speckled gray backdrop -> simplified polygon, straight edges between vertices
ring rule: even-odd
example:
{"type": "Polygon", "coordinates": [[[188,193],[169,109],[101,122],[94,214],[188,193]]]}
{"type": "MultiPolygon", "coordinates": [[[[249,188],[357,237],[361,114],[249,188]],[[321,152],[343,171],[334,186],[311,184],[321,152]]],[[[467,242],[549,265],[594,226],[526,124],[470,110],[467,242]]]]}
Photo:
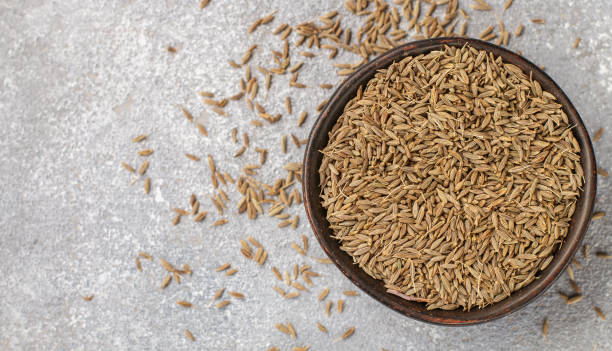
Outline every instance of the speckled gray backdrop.
{"type": "MultiPolygon", "coordinates": [[[[270,49],[281,50],[281,42],[269,32],[282,22],[299,23],[343,6],[341,1],[213,1],[202,12],[196,0],[139,1],[0,0],[0,350],[264,350],[274,345],[284,350],[309,344],[313,350],[535,350],[612,350],[611,322],[597,319],[590,306],[595,303],[612,316],[612,262],[578,257],[586,268],[576,271],[576,279],[584,291],[585,299],[574,306],[565,306],[555,292],[570,289],[565,275],[542,297],[518,313],[487,324],[461,328],[431,326],[398,315],[367,296],[347,298],[345,312],[327,317],[316,297],[325,286],[331,289],[330,298],[336,301],[351,284],[334,266],[314,263],[311,259],[298,257],[289,246],[305,232],[311,240],[310,256],[323,257],[323,251],[316,245],[302,208],[291,208],[302,219],[297,231],[276,228],[277,221],[268,217],[251,222],[231,210],[229,225],[211,229],[212,216],[201,225],[186,220],[173,228],[170,208],[185,206],[192,191],[204,199],[211,193],[206,163],[188,161],[182,153],[213,154],[221,168],[237,176],[241,167],[258,159],[252,148],[239,161],[232,158],[238,147],[229,141],[232,127],[249,132],[253,145],[270,149],[269,161],[259,177],[269,181],[281,175],[280,164],[301,159],[302,152],[291,145],[289,154],[280,153],[280,136],[291,131],[305,139],[314,119],[314,109],[328,92],[312,88],[293,92],[294,110],[311,112],[304,128],[294,128],[297,112],[272,126],[256,129],[248,124],[255,116],[242,104],[229,104],[230,118],[216,116],[203,106],[195,91],[211,90],[224,97],[236,92],[240,73],[226,65],[228,58],[239,59],[252,42],[260,46],[252,63],[270,62],[270,49]],[[281,300],[272,289],[271,264],[287,270],[295,263],[312,265],[321,275],[309,293],[290,301],[281,300]],[[136,134],[153,132],[146,146],[154,148],[149,173],[153,181],[151,195],[144,196],[141,183],[130,186],[131,177],[120,165],[121,160],[135,165],[142,160],[135,153],[141,146],[129,142],[136,134]],[[159,286],[164,274],[160,264],[145,262],[143,274],[134,267],[135,254],[142,250],[175,263],[188,263],[194,270],[193,276],[160,292],[159,286]],[[258,238],[271,253],[263,270],[239,256],[239,239],[248,234],[258,238]],[[220,311],[207,306],[215,290],[222,286],[245,293],[247,297],[220,311]],[[184,104],[208,127],[210,137],[204,139],[181,115],[176,104],[184,104]],[[278,9],[277,20],[248,37],[245,30],[260,15],[278,9]],[[290,321],[298,331],[297,341],[278,332],[273,324],[290,321]],[[230,278],[212,271],[215,267],[229,260],[240,271],[230,278]],[[349,326],[356,326],[356,333],[345,342],[331,342],[349,326]],[[551,320],[548,340],[541,337],[540,326],[545,316],[551,320]],[[196,306],[189,311],[174,304],[177,299],[191,300],[196,306]],[[317,331],[315,320],[329,327],[328,336],[317,331]],[[189,327],[198,341],[189,342],[182,332],[189,327]],[[179,49],[173,56],[165,50],[169,44],[179,49]],[[82,301],[80,295],[96,295],[91,302],[82,301]]],[[[490,1],[508,29],[525,22],[525,34],[509,45],[542,66],[568,93],[592,133],[601,126],[608,129],[596,146],[599,165],[612,169],[612,120],[612,2],[598,0],[516,1],[509,11],[501,13],[502,1],[490,1]],[[529,17],[545,17],[546,25],[529,24],[529,17]],[[578,35],[584,39],[577,50],[570,45],[578,35]]],[[[311,85],[337,82],[333,68],[322,54],[300,74],[300,80],[311,85]]],[[[586,239],[594,248],[612,250],[610,218],[592,224],[586,239]]],[[[289,93],[286,77],[275,79],[265,104],[269,110],[283,112],[282,98],[289,93]]],[[[474,13],[464,0],[463,8],[471,14],[470,33],[475,35],[494,21],[493,13],[474,13]]],[[[610,180],[600,178],[597,208],[611,211],[610,180]]],[[[355,28],[359,21],[342,9],[343,20],[355,28]]],[[[354,56],[342,53],[335,62],[354,62],[354,56]]],[[[230,191],[233,204],[238,198],[235,190],[230,191]]]]}

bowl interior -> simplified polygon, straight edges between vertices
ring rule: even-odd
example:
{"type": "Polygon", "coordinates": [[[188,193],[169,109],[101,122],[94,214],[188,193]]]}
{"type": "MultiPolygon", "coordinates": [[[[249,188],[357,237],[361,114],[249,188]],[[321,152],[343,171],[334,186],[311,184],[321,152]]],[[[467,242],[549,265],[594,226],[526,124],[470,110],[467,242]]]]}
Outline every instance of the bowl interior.
{"type": "Polygon", "coordinates": [[[546,290],[565,268],[578,248],[589,224],[596,192],[596,169],[593,149],[587,132],[579,115],[565,94],[551,78],[534,64],[513,52],[480,40],[460,38],[438,38],[409,43],[391,50],[365,65],[343,82],[333,95],[315,123],[310,135],[304,158],[303,187],[304,203],[313,231],[323,249],[341,271],[356,285],[368,294],[387,306],[407,316],[427,322],[448,325],[464,325],[480,323],[501,317],[519,309],[546,290]],[[382,69],[407,56],[414,56],[448,46],[461,47],[465,44],[492,52],[496,56],[501,56],[504,61],[518,66],[526,73],[532,72],[534,79],[541,83],[543,89],[553,94],[562,105],[564,111],[575,128],[573,130],[581,148],[581,162],[585,176],[584,185],[564,243],[557,251],[553,260],[545,270],[539,273],[537,279],[500,302],[481,309],[476,308],[469,311],[456,310],[452,311],[435,310],[427,311],[424,304],[405,300],[386,292],[383,282],[370,277],[357,265],[353,263],[352,258],[340,248],[339,242],[331,236],[332,232],[325,217],[325,211],[320,202],[319,195],[320,191],[318,170],[322,161],[322,155],[319,151],[327,145],[329,138],[328,134],[341,114],[347,102],[355,96],[358,88],[366,85],[378,69],[382,69]]]}

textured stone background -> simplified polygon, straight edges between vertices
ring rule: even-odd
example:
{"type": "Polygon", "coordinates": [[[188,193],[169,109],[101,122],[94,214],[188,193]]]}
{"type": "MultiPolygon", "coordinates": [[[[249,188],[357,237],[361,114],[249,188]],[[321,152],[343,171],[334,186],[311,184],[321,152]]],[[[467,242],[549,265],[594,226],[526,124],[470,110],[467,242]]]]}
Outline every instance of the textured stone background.
{"type": "MultiPolygon", "coordinates": [[[[248,124],[256,116],[242,103],[229,105],[230,118],[217,117],[203,106],[195,91],[211,90],[224,97],[236,92],[240,73],[226,65],[229,58],[239,59],[251,43],[260,45],[252,64],[271,62],[270,49],[282,50],[281,42],[269,32],[282,22],[296,24],[341,7],[341,1],[213,1],[203,12],[196,1],[152,1],[0,0],[0,350],[94,350],[147,349],[264,350],[273,345],[286,349],[309,344],[312,350],[465,350],[485,349],[514,350],[612,350],[611,322],[597,319],[590,306],[597,303],[612,319],[612,262],[578,257],[585,267],[575,273],[586,298],[574,306],[565,306],[555,292],[570,289],[565,275],[544,296],[512,316],[479,326],[450,328],[428,325],[400,316],[365,295],[347,299],[345,312],[328,318],[316,297],[325,286],[331,289],[330,298],[337,301],[342,290],[353,288],[334,266],[317,264],[292,252],[289,243],[305,232],[311,240],[310,256],[324,257],[314,240],[302,208],[291,208],[302,219],[297,231],[276,228],[277,221],[266,217],[250,223],[245,216],[229,215],[230,223],[222,228],[209,228],[215,214],[199,225],[186,220],[173,228],[170,208],[185,206],[192,191],[204,200],[211,190],[206,163],[188,161],[182,153],[214,154],[220,168],[236,176],[243,165],[256,162],[258,155],[251,149],[238,161],[231,157],[238,147],[229,141],[232,127],[249,132],[254,146],[267,147],[271,153],[260,178],[269,181],[281,175],[280,164],[300,160],[303,151],[291,146],[287,156],[280,152],[280,136],[291,131],[303,139],[314,121],[314,108],[330,92],[312,88],[301,91],[287,89],[288,77],[276,78],[264,106],[273,111],[283,112],[282,98],[291,92],[295,111],[308,110],[311,115],[302,129],[294,128],[297,112],[272,126],[256,129],[248,124]],[[324,276],[315,280],[313,291],[291,301],[281,300],[270,287],[275,283],[269,267],[290,268],[295,263],[311,265],[324,276]],[[150,196],[144,196],[141,183],[130,187],[131,176],[120,167],[121,160],[136,165],[142,160],[135,153],[141,146],[129,142],[135,135],[153,132],[146,146],[156,149],[149,172],[154,184],[150,196]],[[159,263],[144,262],[144,273],[136,271],[133,258],[140,249],[175,263],[189,263],[195,272],[181,284],[158,290],[164,273],[159,263]],[[259,239],[271,253],[263,270],[239,256],[239,239],[249,234],[259,239]],[[246,293],[247,298],[219,311],[206,306],[220,286],[246,293]],[[208,127],[210,138],[201,137],[176,108],[177,104],[184,104],[208,127]],[[277,20],[248,37],[246,30],[256,18],[278,8],[277,20]],[[273,329],[275,323],[290,321],[299,332],[295,341],[273,329]],[[241,271],[230,278],[212,271],[214,267],[229,260],[241,271]],[[356,334],[344,342],[331,342],[349,326],[356,326],[356,334]],[[550,332],[547,341],[539,334],[543,318],[550,318],[550,332]],[[178,298],[192,301],[196,307],[187,311],[174,303],[178,298]],[[326,336],[317,331],[315,321],[321,321],[331,332],[326,336]],[[198,340],[190,343],[182,333],[188,327],[198,340]],[[180,51],[172,56],[165,49],[170,43],[180,51]],[[95,294],[92,302],[84,302],[79,296],[95,294]]],[[[596,146],[599,165],[612,169],[610,118],[612,95],[612,2],[598,0],[516,1],[509,11],[501,13],[502,1],[489,1],[512,32],[520,22],[526,25],[525,34],[509,45],[545,68],[572,99],[591,133],[601,126],[608,129],[596,146]],[[546,25],[529,24],[529,17],[547,18],[546,25]],[[570,46],[577,36],[584,38],[578,50],[570,46]]],[[[335,71],[324,55],[309,60],[299,79],[311,85],[337,82],[335,71]]],[[[612,250],[609,217],[592,224],[586,239],[595,249],[612,250]]],[[[473,13],[465,1],[462,7],[472,14],[469,33],[475,35],[494,21],[494,13],[473,13]]],[[[610,180],[599,179],[598,209],[611,211],[610,180]]],[[[353,62],[354,56],[342,53],[335,62],[353,62]]],[[[358,24],[357,19],[343,11],[344,23],[358,24]]],[[[230,195],[235,204],[237,192],[232,189],[230,195]]]]}

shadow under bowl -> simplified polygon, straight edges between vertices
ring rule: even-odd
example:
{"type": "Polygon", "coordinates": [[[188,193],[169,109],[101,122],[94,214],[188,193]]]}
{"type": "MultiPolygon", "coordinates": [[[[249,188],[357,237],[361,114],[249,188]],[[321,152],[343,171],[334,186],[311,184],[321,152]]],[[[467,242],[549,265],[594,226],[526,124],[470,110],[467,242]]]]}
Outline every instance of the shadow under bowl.
{"type": "Polygon", "coordinates": [[[556,280],[566,267],[579,247],[589,225],[596,193],[596,163],[590,138],[578,113],[564,92],[547,74],[534,64],[513,52],[492,44],[475,39],[457,38],[437,38],[409,43],[391,50],[362,66],[339,86],[318,118],[310,134],[304,157],[303,182],[304,205],[314,233],[322,248],[340,270],[345,275],[359,288],[383,304],[400,313],[418,320],[441,325],[470,325],[493,320],[507,315],[520,309],[545,291],[556,280]],[[408,301],[386,292],[383,281],[373,278],[360,268],[347,253],[341,250],[338,240],[334,239],[319,197],[321,191],[318,171],[322,161],[322,151],[328,143],[330,132],[349,100],[353,98],[360,86],[365,86],[377,71],[408,56],[415,56],[448,46],[461,47],[467,44],[477,50],[486,50],[501,57],[503,61],[518,66],[526,73],[532,72],[533,78],[539,82],[544,90],[554,95],[574,127],[573,131],[581,149],[581,162],[584,172],[584,185],[571,220],[570,227],[562,246],[557,250],[552,261],[547,268],[539,273],[534,281],[521,289],[512,293],[510,297],[481,309],[475,308],[469,311],[455,310],[427,310],[424,303],[408,301]]]}

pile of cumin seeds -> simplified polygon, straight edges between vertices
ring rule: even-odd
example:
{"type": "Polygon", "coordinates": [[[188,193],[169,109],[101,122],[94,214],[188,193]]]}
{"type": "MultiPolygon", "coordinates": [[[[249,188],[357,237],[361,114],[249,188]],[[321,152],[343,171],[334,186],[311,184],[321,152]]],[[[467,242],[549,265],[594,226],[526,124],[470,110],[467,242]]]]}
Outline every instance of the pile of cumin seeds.
{"type": "Polygon", "coordinates": [[[566,236],[583,181],[579,147],[567,117],[553,95],[546,91],[526,73],[487,52],[465,46],[461,48],[449,47],[414,57],[408,57],[378,72],[346,107],[332,130],[319,172],[322,186],[321,200],[335,237],[363,270],[373,277],[382,280],[389,291],[410,300],[426,302],[428,309],[481,308],[502,300],[529,283],[551,262],[556,249],[566,236]]]}

